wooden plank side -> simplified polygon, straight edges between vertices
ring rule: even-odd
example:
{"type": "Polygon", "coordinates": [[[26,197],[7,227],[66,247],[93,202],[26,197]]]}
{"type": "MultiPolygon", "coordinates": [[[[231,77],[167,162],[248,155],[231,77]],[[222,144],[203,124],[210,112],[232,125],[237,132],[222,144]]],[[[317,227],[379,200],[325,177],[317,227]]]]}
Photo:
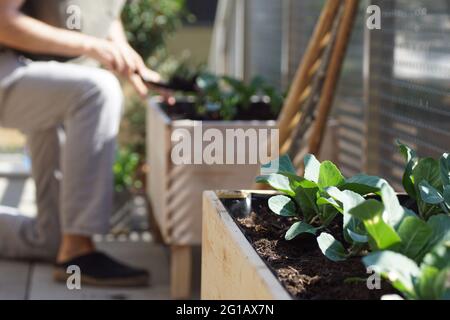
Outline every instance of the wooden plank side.
{"type": "MultiPolygon", "coordinates": [[[[170,236],[173,244],[184,245],[201,244],[202,196],[204,190],[226,189],[231,190],[247,189],[253,185],[255,177],[259,172],[260,164],[238,164],[234,165],[220,164],[172,165],[169,171],[169,183],[167,191],[167,227],[170,231],[170,236]]],[[[254,130],[263,129],[267,130],[275,128],[275,121],[222,121],[218,122],[206,121],[202,123],[202,132],[212,129],[218,131],[226,138],[228,129],[254,130]]],[[[180,129],[194,137],[198,133],[195,128],[198,122],[187,120],[173,121],[172,130],[180,129]]],[[[250,162],[249,153],[258,155],[257,144],[252,144],[245,148],[236,148],[234,158],[238,160],[238,155],[245,155],[246,162],[250,162]],[[251,153],[250,148],[255,148],[251,153]]],[[[219,157],[225,161],[226,150],[226,143],[224,149],[219,151],[219,157]]]]}
{"type": "Polygon", "coordinates": [[[232,299],[245,300],[243,299],[260,300],[278,299],[287,300],[291,297],[260,258],[229,215],[214,192],[208,190],[204,195],[203,239],[202,250],[202,280],[201,295],[202,299],[221,300],[232,299]]]}
{"type": "Polygon", "coordinates": [[[166,243],[170,242],[169,230],[165,227],[167,224],[167,211],[166,207],[167,203],[167,194],[169,169],[167,159],[167,153],[170,147],[170,123],[161,111],[156,100],[150,100],[148,109],[147,120],[147,143],[149,172],[147,179],[147,184],[148,188],[147,192],[154,216],[159,226],[163,237],[166,243]]]}
{"type": "MultiPolygon", "coordinates": [[[[197,245],[201,243],[201,232],[202,194],[204,190],[225,189],[239,189],[251,187],[261,165],[228,165],[224,164],[202,165],[175,165],[171,162],[172,132],[177,129],[181,129],[185,132],[189,133],[191,137],[195,136],[194,128],[198,125],[198,121],[186,120],[179,120],[171,121],[160,107],[157,99],[152,99],[149,104],[147,131],[148,154],[148,162],[150,169],[147,192],[157,221],[166,243],[172,245],[197,245]]],[[[225,137],[227,129],[270,129],[276,127],[276,121],[204,121],[202,124],[203,132],[212,128],[219,130],[225,137]]]]}

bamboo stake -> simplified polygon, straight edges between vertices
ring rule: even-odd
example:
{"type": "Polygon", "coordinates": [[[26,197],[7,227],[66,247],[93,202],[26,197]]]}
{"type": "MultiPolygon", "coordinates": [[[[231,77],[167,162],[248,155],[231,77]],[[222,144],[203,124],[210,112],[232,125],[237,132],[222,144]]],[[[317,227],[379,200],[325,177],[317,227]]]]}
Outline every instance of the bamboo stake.
{"type": "MultiPolygon", "coordinates": [[[[328,115],[331,101],[327,112],[326,108],[327,97],[333,97],[337,80],[349,38],[349,34],[354,20],[359,0],[328,0],[323,9],[305,54],[298,68],[291,89],[278,119],[280,155],[288,151],[293,141],[295,129],[303,119],[301,111],[305,104],[311,97],[315,90],[320,90],[321,94],[318,104],[320,112],[326,110],[324,114],[319,113],[319,118],[322,124],[322,128],[313,128],[314,131],[321,130],[322,135],[328,115]],[[320,72],[322,63],[327,63],[326,71],[326,79],[321,90],[311,83],[316,77],[317,72],[320,72]],[[340,19],[339,29],[336,36],[339,38],[336,41],[331,28],[336,25],[336,19],[340,19]],[[323,57],[325,49],[330,45],[334,47],[331,48],[331,57],[323,57]],[[343,14],[339,14],[342,4],[345,5],[343,14]]],[[[266,185],[256,184],[254,189],[267,189],[266,185]]],[[[310,139],[310,149],[315,132],[310,139]]],[[[320,136],[319,145],[321,144],[322,136],[320,136]]]]}
{"type": "Polygon", "coordinates": [[[288,152],[297,170],[301,173],[303,169],[301,164],[304,156],[308,151],[308,144],[309,140],[303,148],[302,147],[305,143],[306,139],[310,139],[313,124],[314,122],[318,104],[320,101],[320,97],[329,67],[337,35],[343,12],[344,7],[342,5],[339,11],[339,17],[333,21],[330,43],[322,55],[321,59],[322,63],[319,68],[312,84],[313,88],[313,93],[304,104],[302,107],[301,119],[292,133],[289,140],[291,141],[288,152]]]}
{"type": "Polygon", "coordinates": [[[327,36],[340,7],[342,1],[328,0],[324,7],[312,37],[309,42],[308,47],[296,73],[292,86],[290,90],[284,106],[278,120],[280,145],[281,146],[290,135],[292,128],[291,122],[295,115],[295,114],[299,112],[299,101],[308,85],[310,78],[308,76],[312,66],[315,64],[320,55],[321,50],[326,46],[327,42],[326,43],[327,36]]]}
{"type": "Polygon", "coordinates": [[[335,46],[334,46],[329,68],[318,106],[317,118],[316,119],[309,144],[309,152],[313,154],[319,153],[326,125],[331,108],[337,85],[338,80],[348,44],[351,36],[351,33],[357,11],[358,10],[359,0],[345,0],[345,5],[343,14],[339,29],[335,46]]]}

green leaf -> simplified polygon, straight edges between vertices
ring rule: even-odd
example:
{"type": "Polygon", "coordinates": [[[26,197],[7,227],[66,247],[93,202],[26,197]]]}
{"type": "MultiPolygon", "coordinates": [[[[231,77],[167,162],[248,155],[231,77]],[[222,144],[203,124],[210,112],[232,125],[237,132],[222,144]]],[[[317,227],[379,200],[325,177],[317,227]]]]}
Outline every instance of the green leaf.
{"type": "Polygon", "coordinates": [[[318,244],[323,254],[329,259],[336,262],[346,260],[346,253],[345,249],[342,244],[338,241],[330,234],[323,232],[317,239],[318,244]]]}
{"type": "Polygon", "coordinates": [[[427,221],[427,225],[431,228],[432,232],[431,236],[427,244],[422,251],[417,260],[420,260],[428,253],[432,250],[438,245],[450,241],[450,217],[443,214],[433,216],[427,221]]]}
{"type": "Polygon", "coordinates": [[[439,274],[439,270],[432,267],[426,266],[421,269],[421,274],[415,289],[418,295],[418,298],[424,300],[434,300],[438,299],[443,293],[444,286],[442,284],[438,283],[437,279],[439,274]]]}
{"type": "Polygon", "coordinates": [[[448,250],[449,249],[439,245],[438,250],[433,250],[433,253],[428,254],[427,257],[434,256],[430,260],[434,260],[433,263],[422,263],[420,277],[416,284],[416,290],[418,293],[419,299],[433,300],[448,299],[450,292],[450,259],[448,250]],[[435,262],[436,257],[433,255],[439,256],[435,262]],[[442,251],[438,253],[435,251],[442,251]]]}
{"type": "Polygon", "coordinates": [[[363,174],[359,174],[354,176],[347,179],[340,187],[341,190],[350,190],[357,193],[361,195],[366,195],[372,193],[378,193],[383,183],[386,183],[386,180],[376,176],[371,176],[363,174]]]}
{"type": "Polygon", "coordinates": [[[399,140],[397,140],[397,144],[400,152],[404,158],[407,163],[418,157],[417,156],[416,151],[411,148],[405,144],[404,144],[399,140]]]}
{"type": "Polygon", "coordinates": [[[417,163],[418,159],[416,152],[407,145],[403,144],[399,141],[397,141],[397,144],[401,153],[405,160],[406,164],[403,176],[402,181],[405,191],[409,194],[411,198],[416,199],[416,191],[414,186],[413,175],[413,170],[417,163]]]}
{"type": "Polygon", "coordinates": [[[214,75],[209,73],[201,73],[196,80],[196,83],[199,88],[205,90],[209,90],[217,86],[218,80],[217,76],[214,75]]]}
{"type": "Polygon", "coordinates": [[[445,187],[444,185],[444,189],[443,194],[444,200],[449,209],[450,209],[450,185],[446,185],[445,187]]]}
{"type": "Polygon", "coordinates": [[[272,212],[273,212],[278,215],[282,216],[289,217],[297,216],[297,211],[296,206],[292,199],[288,197],[281,195],[271,197],[268,201],[268,205],[272,212]]]}
{"type": "MultiPolygon", "coordinates": [[[[309,181],[305,180],[304,178],[291,173],[284,172],[280,174],[289,179],[290,189],[295,191],[297,188],[303,185],[308,184],[309,181]]],[[[314,186],[318,187],[317,186],[314,182],[314,186]]]]}
{"type": "MultiPolygon", "coordinates": [[[[418,196],[420,193],[419,186],[422,181],[426,181],[433,187],[438,190],[441,190],[443,188],[440,176],[439,162],[431,158],[426,158],[420,160],[414,168],[413,170],[413,174],[416,193],[418,196]]],[[[440,208],[426,203],[419,197],[417,197],[417,202],[419,210],[421,216],[426,219],[430,216],[434,214],[438,213],[442,210],[440,208]]]]}
{"type": "Polygon", "coordinates": [[[295,195],[294,191],[292,190],[289,178],[284,175],[276,173],[274,173],[269,175],[263,176],[259,176],[256,178],[256,182],[270,185],[272,188],[276,190],[284,193],[288,195],[293,196],[295,195]]]}
{"type": "Polygon", "coordinates": [[[265,184],[269,184],[268,180],[270,176],[271,175],[259,175],[261,176],[256,176],[255,181],[257,183],[265,184]]]}
{"type": "Polygon", "coordinates": [[[440,159],[440,164],[439,162],[440,168],[440,172],[442,181],[444,185],[450,185],[450,154],[448,153],[444,153],[440,159]]]}
{"type": "Polygon", "coordinates": [[[319,211],[317,205],[318,192],[319,190],[317,185],[311,181],[305,180],[300,183],[299,187],[295,191],[295,199],[300,208],[303,215],[306,221],[309,221],[316,216],[319,211]]]}
{"type": "Polygon", "coordinates": [[[440,270],[439,274],[436,276],[434,284],[434,291],[437,298],[437,299],[444,300],[450,300],[450,267],[447,267],[447,268],[440,270]]]}
{"type": "Polygon", "coordinates": [[[305,179],[294,174],[284,172],[282,173],[276,173],[268,175],[257,176],[255,180],[258,183],[271,185],[275,189],[288,194],[292,196],[294,195],[294,190],[300,186],[305,179]]]}
{"type": "Polygon", "coordinates": [[[381,195],[383,203],[385,207],[385,211],[383,217],[390,226],[397,228],[404,219],[409,216],[416,216],[416,214],[410,210],[406,209],[401,206],[396,193],[392,187],[388,183],[384,183],[381,187],[381,195]]]}
{"type": "Polygon", "coordinates": [[[336,208],[330,205],[324,205],[319,207],[319,214],[320,221],[323,226],[328,226],[334,219],[338,213],[338,209],[337,211],[336,208]]]}
{"type": "Polygon", "coordinates": [[[322,196],[317,199],[316,203],[320,208],[320,206],[329,205],[333,206],[338,212],[343,213],[343,209],[341,204],[339,204],[336,200],[331,197],[327,198],[322,196]]]}
{"type": "Polygon", "coordinates": [[[421,198],[425,203],[436,205],[441,203],[444,202],[444,199],[440,192],[430,185],[427,181],[423,180],[419,183],[419,189],[421,198]]]}
{"type": "Polygon", "coordinates": [[[365,199],[360,195],[359,194],[349,190],[346,190],[342,191],[335,187],[330,187],[326,189],[326,191],[330,196],[341,203],[342,203],[344,213],[348,213],[349,210],[359,204],[365,201],[365,199]]]}
{"type": "Polygon", "coordinates": [[[325,161],[321,163],[320,167],[318,183],[319,187],[323,188],[324,189],[328,187],[334,186],[338,186],[346,181],[345,180],[345,179],[337,167],[330,161],[325,161]]]}
{"type": "Polygon", "coordinates": [[[314,155],[310,154],[307,154],[304,158],[304,163],[305,169],[304,178],[311,181],[318,183],[319,179],[320,167],[321,165],[314,155]]]}
{"type": "Polygon", "coordinates": [[[429,226],[433,229],[433,238],[430,240],[433,241],[435,245],[436,244],[443,241],[450,241],[450,218],[448,215],[440,214],[441,215],[436,215],[430,218],[427,222],[429,226]]]}
{"type": "Polygon", "coordinates": [[[291,158],[287,155],[286,155],[281,156],[281,157],[261,166],[261,171],[262,175],[267,175],[275,173],[287,173],[296,174],[296,170],[292,163],[291,158]]]}
{"type": "Polygon", "coordinates": [[[360,234],[364,236],[366,233],[361,221],[349,214],[349,210],[362,203],[366,200],[359,194],[349,190],[342,191],[335,187],[326,188],[326,192],[332,197],[341,203],[343,207],[343,218],[344,236],[347,242],[353,242],[354,240],[349,233],[349,230],[355,234],[360,234]]]}
{"type": "Polygon", "coordinates": [[[433,267],[438,269],[442,269],[450,267],[450,241],[448,242],[444,242],[440,244],[435,246],[430,252],[426,254],[424,258],[421,266],[428,266],[433,267]]]}
{"type": "Polygon", "coordinates": [[[367,235],[362,235],[355,232],[350,229],[348,229],[346,230],[349,236],[352,240],[353,242],[358,243],[366,243],[368,242],[368,238],[367,235]]]}
{"type": "Polygon", "coordinates": [[[442,186],[442,181],[441,181],[439,165],[438,161],[432,158],[424,158],[419,161],[413,170],[414,182],[416,186],[422,181],[425,180],[431,185],[439,190],[442,186]]]}
{"type": "Polygon", "coordinates": [[[295,222],[289,229],[286,233],[285,235],[285,239],[289,241],[293,239],[299,235],[305,233],[313,234],[314,236],[319,228],[316,228],[304,222],[295,222]]]}
{"type": "Polygon", "coordinates": [[[423,248],[424,248],[431,237],[432,233],[431,227],[427,225],[427,223],[420,219],[415,217],[406,217],[402,222],[397,232],[401,239],[401,253],[414,260],[415,260],[423,248]]]}
{"type": "Polygon", "coordinates": [[[387,250],[372,253],[362,259],[366,267],[370,267],[377,273],[390,280],[394,287],[409,297],[415,297],[414,288],[414,279],[420,275],[420,269],[414,261],[401,254],[387,250]]]}
{"type": "Polygon", "coordinates": [[[382,250],[390,248],[401,242],[401,239],[394,229],[383,220],[383,215],[384,208],[383,204],[378,201],[371,199],[369,199],[360,204],[349,211],[350,214],[362,220],[369,236],[369,243],[373,250],[382,250]]]}
{"type": "Polygon", "coordinates": [[[405,299],[401,296],[397,294],[386,294],[381,297],[381,300],[403,300],[405,299]]]}

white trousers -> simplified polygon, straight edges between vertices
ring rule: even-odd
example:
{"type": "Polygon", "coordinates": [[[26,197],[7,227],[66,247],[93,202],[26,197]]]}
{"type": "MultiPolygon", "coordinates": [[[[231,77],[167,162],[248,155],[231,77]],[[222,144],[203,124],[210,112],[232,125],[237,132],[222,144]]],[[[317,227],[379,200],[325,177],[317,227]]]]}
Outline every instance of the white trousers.
{"type": "Polygon", "coordinates": [[[112,168],[115,154],[115,139],[118,132],[123,99],[120,83],[114,75],[107,71],[101,69],[65,63],[49,62],[33,62],[22,60],[12,53],[7,52],[0,54],[0,126],[18,129],[26,134],[32,161],[32,175],[36,185],[37,192],[36,196],[38,211],[37,218],[33,219],[9,213],[0,213],[0,257],[13,258],[54,259],[59,246],[61,234],[88,235],[107,233],[112,206],[113,182],[112,168]],[[64,128],[65,139],[63,148],[58,131],[64,128]]]}

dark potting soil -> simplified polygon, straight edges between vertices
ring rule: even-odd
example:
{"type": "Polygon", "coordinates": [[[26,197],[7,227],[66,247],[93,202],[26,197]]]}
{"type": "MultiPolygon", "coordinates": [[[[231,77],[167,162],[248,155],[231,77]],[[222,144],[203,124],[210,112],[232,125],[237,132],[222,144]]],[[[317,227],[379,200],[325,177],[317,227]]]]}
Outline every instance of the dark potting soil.
{"type": "MultiPolygon", "coordinates": [[[[315,236],[311,235],[302,235],[291,241],[284,240],[284,234],[293,222],[292,218],[285,218],[272,214],[267,204],[268,196],[252,195],[252,209],[250,215],[243,217],[242,213],[231,213],[237,224],[257,252],[291,295],[297,299],[310,299],[314,300],[323,299],[356,300],[379,299],[385,294],[393,293],[394,291],[388,283],[381,281],[381,289],[368,290],[366,282],[368,275],[360,257],[352,258],[342,262],[334,262],[327,259],[319,249],[315,236]]],[[[329,227],[327,231],[335,236],[335,238],[344,243],[342,231],[342,218],[340,222],[339,217],[329,227]]]]}
{"type": "MultiPolygon", "coordinates": [[[[184,119],[202,121],[222,121],[223,119],[219,111],[208,111],[204,114],[199,114],[194,103],[186,101],[177,101],[176,105],[170,106],[164,103],[161,104],[161,107],[172,120],[179,120],[184,119]]],[[[255,120],[274,120],[278,116],[273,112],[270,104],[261,101],[252,103],[247,107],[237,106],[238,112],[232,120],[242,120],[246,121],[255,120]]]]}

